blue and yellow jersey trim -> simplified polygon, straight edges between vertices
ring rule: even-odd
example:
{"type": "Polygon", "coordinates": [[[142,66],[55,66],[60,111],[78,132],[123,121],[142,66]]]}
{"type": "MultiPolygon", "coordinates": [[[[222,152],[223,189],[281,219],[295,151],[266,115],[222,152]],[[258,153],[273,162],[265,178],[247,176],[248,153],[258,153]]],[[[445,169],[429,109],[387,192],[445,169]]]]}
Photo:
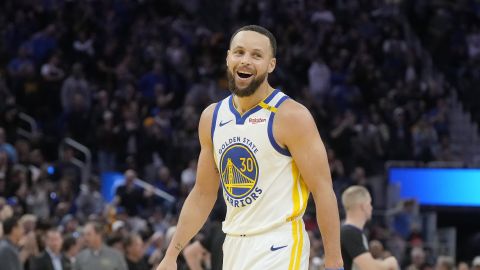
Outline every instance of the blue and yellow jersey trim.
{"type": "Polygon", "coordinates": [[[292,222],[292,236],[294,241],[291,253],[289,268],[288,270],[299,269],[303,246],[304,237],[303,222],[299,217],[301,217],[305,211],[307,205],[308,197],[309,193],[307,187],[302,178],[297,167],[296,163],[292,160],[292,170],[293,186],[292,190],[293,210],[292,214],[287,218],[287,222],[292,222]]]}
{"type": "Polygon", "coordinates": [[[275,115],[279,107],[283,102],[289,98],[286,94],[274,105],[276,106],[271,106],[267,104],[263,105],[265,106],[264,108],[272,112],[271,113],[268,123],[267,131],[269,140],[274,149],[281,154],[285,155],[286,156],[291,156],[290,152],[285,148],[281,147],[276,141],[273,134],[273,123],[275,115]]]}

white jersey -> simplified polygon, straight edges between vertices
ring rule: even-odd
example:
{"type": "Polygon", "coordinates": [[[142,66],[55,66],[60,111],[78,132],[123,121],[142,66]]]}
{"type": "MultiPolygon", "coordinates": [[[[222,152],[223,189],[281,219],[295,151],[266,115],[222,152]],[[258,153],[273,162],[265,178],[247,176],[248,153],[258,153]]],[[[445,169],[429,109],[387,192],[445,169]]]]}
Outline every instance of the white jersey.
{"type": "Polygon", "coordinates": [[[219,102],[215,108],[212,123],[211,133],[213,142],[214,156],[221,179],[223,194],[227,207],[227,212],[222,231],[229,235],[246,236],[265,232],[288,222],[301,219],[306,208],[309,192],[288,150],[280,146],[274,139],[272,127],[275,114],[279,105],[289,97],[276,89],[270,95],[257,105],[242,115],[235,108],[232,95],[219,102]]]}

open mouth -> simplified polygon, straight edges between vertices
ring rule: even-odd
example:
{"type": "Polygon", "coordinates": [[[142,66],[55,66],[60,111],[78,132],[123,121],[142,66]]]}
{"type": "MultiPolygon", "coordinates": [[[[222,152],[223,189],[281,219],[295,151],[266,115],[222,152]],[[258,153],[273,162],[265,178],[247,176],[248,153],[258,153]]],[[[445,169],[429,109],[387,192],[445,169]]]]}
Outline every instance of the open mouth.
{"type": "Polygon", "coordinates": [[[245,72],[242,72],[238,71],[237,74],[240,78],[245,79],[249,78],[253,76],[253,74],[245,72]]]}

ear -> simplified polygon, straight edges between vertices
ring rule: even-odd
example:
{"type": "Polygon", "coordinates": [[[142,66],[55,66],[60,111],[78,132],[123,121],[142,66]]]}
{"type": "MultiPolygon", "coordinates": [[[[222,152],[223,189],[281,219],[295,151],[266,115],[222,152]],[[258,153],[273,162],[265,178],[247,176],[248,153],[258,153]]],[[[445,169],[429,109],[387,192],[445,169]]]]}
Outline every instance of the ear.
{"type": "Polygon", "coordinates": [[[273,72],[276,66],[276,58],[272,58],[270,61],[268,68],[268,73],[269,73],[273,72]]]}

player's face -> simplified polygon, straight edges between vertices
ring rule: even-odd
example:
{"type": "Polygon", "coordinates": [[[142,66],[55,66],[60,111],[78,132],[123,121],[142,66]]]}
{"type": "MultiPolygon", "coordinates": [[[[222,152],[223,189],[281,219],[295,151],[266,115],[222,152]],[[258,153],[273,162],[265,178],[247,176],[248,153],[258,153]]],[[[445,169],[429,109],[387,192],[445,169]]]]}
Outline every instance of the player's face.
{"type": "Polygon", "coordinates": [[[230,90],[236,95],[240,97],[244,97],[252,95],[267,78],[267,74],[272,72],[274,70],[276,61],[273,57],[270,42],[267,36],[261,34],[253,31],[241,31],[234,36],[227,54],[227,72],[230,90]]]}

